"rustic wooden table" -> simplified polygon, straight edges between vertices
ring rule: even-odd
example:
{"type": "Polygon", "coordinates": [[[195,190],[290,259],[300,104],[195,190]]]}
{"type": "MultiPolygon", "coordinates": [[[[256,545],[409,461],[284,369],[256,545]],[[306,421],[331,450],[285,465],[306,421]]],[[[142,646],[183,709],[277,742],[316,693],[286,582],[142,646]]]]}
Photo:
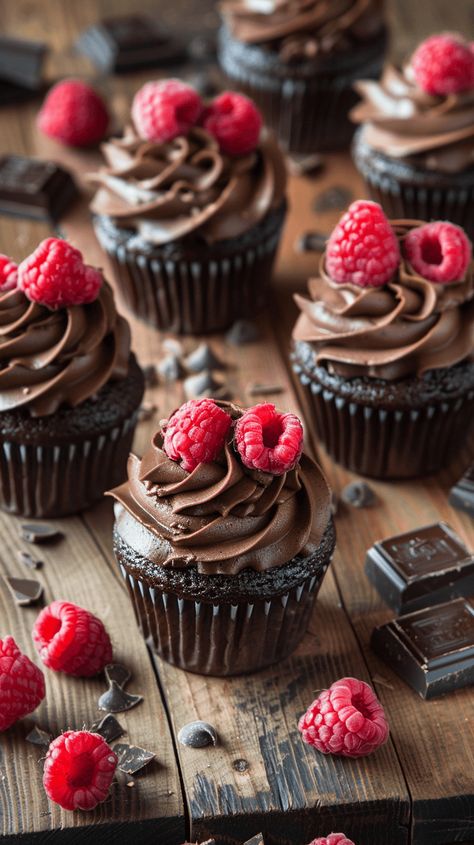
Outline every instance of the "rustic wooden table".
{"type": "MultiPolygon", "coordinates": [[[[134,679],[129,689],[144,694],[144,703],[120,717],[130,741],[154,751],[157,759],[130,788],[116,784],[108,801],[93,813],[66,813],[48,802],[41,785],[42,751],[24,741],[32,718],[0,736],[0,841],[7,843],[155,843],[177,845],[187,838],[202,840],[213,834],[221,845],[236,845],[262,829],[273,845],[301,845],[332,830],[343,830],[359,845],[437,845],[474,840],[474,778],[473,693],[467,689],[439,700],[424,702],[371,653],[368,643],[372,628],[392,616],[369,584],[363,572],[364,552],[376,539],[443,518],[474,548],[474,522],[448,505],[447,492],[469,459],[467,453],[438,477],[407,483],[373,483],[379,500],[375,508],[359,511],[339,510],[336,519],[339,546],[325,581],[308,633],[296,654],[282,664],[250,677],[220,680],[189,675],[151,657],[137,632],[129,600],[117,578],[111,552],[112,507],[107,501],[81,516],[57,522],[65,536],[57,546],[41,548],[44,567],[37,572],[47,599],[64,598],[88,607],[105,621],[115,644],[116,657],[131,667],[134,679]],[[355,761],[323,757],[301,742],[296,721],[318,690],[345,674],[371,681],[386,708],[391,726],[390,742],[372,757],[355,761]],[[195,718],[211,721],[219,732],[220,744],[217,748],[193,750],[177,745],[175,737],[182,724],[195,718]]],[[[341,187],[355,198],[364,192],[348,156],[328,156],[323,173],[315,179],[293,178],[290,185],[291,211],[277,269],[272,300],[259,322],[263,340],[235,349],[216,336],[211,342],[228,364],[226,382],[236,398],[250,405],[249,387],[253,382],[280,384],[282,392],[274,399],[281,407],[306,413],[288,364],[289,337],[295,314],[291,296],[315,270],[317,256],[295,252],[294,244],[303,231],[314,229],[328,233],[340,214],[340,209],[315,214],[314,201],[330,188],[341,187]]],[[[50,78],[79,73],[94,79],[94,69],[71,48],[78,32],[104,14],[120,14],[135,8],[130,0],[1,0],[0,31],[49,41],[52,51],[47,67],[50,78]]],[[[390,7],[394,51],[401,56],[428,32],[450,28],[473,33],[474,19],[472,0],[394,0],[390,7]]],[[[34,718],[55,735],[63,729],[90,726],[98,718],[97,699],[103,683],[66,678],[47,672],[47,699],[34,718]]],[[[97,162],[96,154],[65,150],[38,135],[34,121],[38,102],[1,110],[0,151],[40,155],[65,163],[80,177],[97,162]]],[[[212,2],[141,0],[140,9],[157,10],[171,23],[192,34],[198,28],[212,28],[215,20],[212,2]]],[[[44,224],[1,218],[0,250],[20,260],[52,231],[44,224]]],[[[33,656],[30,633],[37,610],[14,606],[4,581],[0,578],[0,635],[11,632],[33,656]]],[[[89,263],[106,265],[90,227],[85,197],[61,223],[61,232],[83,251],[89,263]]],[[[131,95],[150,74],[95,78],[120,122],[128,112],[131,95]]],[[[157,417],[139,423],[135,447],[140,453],[159,419],[183,400],[181,384],[149,389],[146,400],[158,406],[157,417]]],[[[21,576],[19,521],[0,514],[0,573],[21,576]]],[[[134,347],[143,365],[157,361],[162,354],[163,337],[132,320],[134,347]]],[[[308,424],[306,445],[317,454],[336,493],[354,476],[333,464],[319,449],[308,424]]],[[[186,349],[197,344],[188,338],[186,349]]]]}

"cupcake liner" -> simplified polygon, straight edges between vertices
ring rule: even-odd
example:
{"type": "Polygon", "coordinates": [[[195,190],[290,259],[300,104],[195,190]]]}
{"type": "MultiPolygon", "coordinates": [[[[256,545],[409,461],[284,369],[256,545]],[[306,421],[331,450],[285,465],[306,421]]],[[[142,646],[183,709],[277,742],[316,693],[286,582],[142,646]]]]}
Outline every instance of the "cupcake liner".
{"type": "Polygon", "coordinates": [[[126,475],[126,463],[131,447],[137,418],[136,414],[108,431],[88,438],[56,445],[43,445],[23,444],[3,439],[0,445],[0,508],[10,513],[33,518],[57,517],[82,511],[100,499],[105,490],[121,482],[126,475]]]}
{"type": "Polygon", "coordinates": [[[323,564],[318,571],[284,594],[268,599],[239,602],[235,604],[205,602],[181,597],[174,593],[151,587],[128,571],[118,555],[118,564],[130,595],[139,627],[145,639],[164,660],[188,671],[206,675],[227,676],[253,672],[284,658],[292,652],[305,634],[314,603],[329,563],[323,564]]]}
{"type": "Polygon", "coordinates": [[[286,209],[282,208],[264,223],[256,227],[254,235],[197,250],[190,247],[188,257],[184,248],[176,256],[168,250],[156,248],[146,252],[127,248],[127,243],[114,238],[104,231],[104,225],[101,219],[96,220],[96,232],[102,246],[109,255],[120,290],[126,305],[139,318],[159,329],[184,334],[200,334],[226,330],[237,318],[251,318],[264,307],[286,209]]]}

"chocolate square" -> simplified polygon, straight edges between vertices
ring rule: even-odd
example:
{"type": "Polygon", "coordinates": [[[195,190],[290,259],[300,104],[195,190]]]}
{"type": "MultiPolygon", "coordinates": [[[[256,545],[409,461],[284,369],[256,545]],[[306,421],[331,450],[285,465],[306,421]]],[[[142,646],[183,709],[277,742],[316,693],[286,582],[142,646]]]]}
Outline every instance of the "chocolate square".
{"type": "Polygon", "coordinates": [[[0,79],[4,80],[33,91],[38,91],[42,85],[42,73],[43,61],[48,47],[43,43],[14,38],[1,35],[0,40],[0,79]]]}
{"type": "Polygon", "coordinates": [[[160,25],[156,19],[141,14],[132,14],[124,16],[105,18],[97,24],[86,30],[79,39],[76,46],[79,52],[85,55],[100,69],[116,73],[169,63],[184,57],[184,45],[160,25]]]}
{"type": "Polygon", "coordinates": [[[449,497],[449,501],[452,506],[466,512],[474,517],[474,463],[473,463],[455,485],[451,489],[449,497]]]}
{"type": "Polygon", "coordinates": [[[474,558],[454,531],[446,523],[437,523],[377,542],[367,552],[365,572],[386,603],[398,613],[412,611],[474,592],[474,558]]]}
{"type": "Polygon", "coordinates": [[[78,192],[71,175],[64,169],[53,162],[14,155],[0,157],[0,213],[10,215],[42,220],[51,220],[56,221],[77,196],[78,192]]]}

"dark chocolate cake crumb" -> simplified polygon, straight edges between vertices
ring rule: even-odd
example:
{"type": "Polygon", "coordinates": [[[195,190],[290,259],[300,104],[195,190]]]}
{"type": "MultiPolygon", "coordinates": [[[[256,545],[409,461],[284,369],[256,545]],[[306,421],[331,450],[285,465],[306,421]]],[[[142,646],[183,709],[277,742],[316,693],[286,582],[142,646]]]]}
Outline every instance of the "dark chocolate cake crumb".
{"type": "Polygon", "coordinates": [[[21,525],[21,537],[24,541],[35,544],[50,542],[54,541],[63,536],[61,531],[50,525],[42,523],[29,523],[21,525]]]}
{"type": "Polygon", "coordinates": [[[214,352],[210,345],[204,342],[203,342],[191,353],[183,360],[188,370],[195,373],[200,373],[206,370],[216,370],[225,369],[226,365],[214,352]]]}
{"type": "Polygon", "coordinates": [[[323,252],[326,246],[328,236],[321,232],[313,231],[309,231],[301,235],[296,244],[296,252],[323,252]]]}
{"type": "Polygon", "coordinates": [[[307,154],[302,154],[292,153],[287,158],[288,169],[291,175],[296,176],[313,176],[321,173],[324,167],[324,159],[319,153],[307,154]]]}
{"type": "Polygon", "coordinates": [[[131,673],[129,669],[122,664],[116,663],[106,664],[104,671],[107,682],[110,684],[114,681],[114,682],[123,689],[131,677],[131,673]]]}
{"type": "Polygon", "coordinates": [[[260,333],[258,327],[254,322],[244,319],[238,319],[231,327],[226,334],[225,337],[227,343],[232,345],[239,346],[258,341],[260,338],[260,333]]]}
{"type": "Polygon", "coordinates": [[[353,507],[358,508],[370,507],[376,503],[376,496],[372,488],[365,481],[357,481],[347,485],[343,490],[341,494],[341,499],[347,504],[353,507]]]}
{"type": "Polygon", "coordinates": [[[248,394],[251,396],[255,396],[262,395],[260,396],[274,395],[281,394],[285,388],[281,385],[262,384],[258,383],[252,383],[247,389],[248,394]]]}
{"type": "Polygon", "coordinates": [[[322,213],[330,211],[335,211],[344,210],[350,203],[353,197],[352,191],[343,186],[332,186],[317,196],[314,203],[314,210],[318,213],[322,213]]]}
{"type": "Polygon", "coordinates": [[[48,732],[43,730],[36,725],[35,725],[29,733],[25,736],[26,741],[38,746],[48,748],[52,740],[52,735],[48,732]]]}
{"type": "Polygon", "coordinates": [[[123,712],[131,709],[142,701],[143,697],[139,695],[133,695],[126,692],[114,681],[112,681],[107,691],[101,695],[98,701],[98,706],[100,710],[106,711],[112,713],[123,712]]]}
{"type": "Polygon", "coordinates": [[[99,734],[109,743],[121,737],[125,732],[125,730],[113,715],[109,713],[100,720],[95,722],[91,727],[91,731],[99,734]]]}
{"type": "Polygon", "coordinates": [[[39,601],[43,593],[43,586],[38,581],[27,579],[12,577],[6,577],[5,579],[13,595],[16,602],[19,606],[28,606],[34,604],[39,601]]]}
{"type": "Polygon", "coordinates": [[[32,569],[37,569],[43,567],[43,562],[33,557],[29,552],[22,550],[18,550],[18,555],[19,559],[27,568],[32,569]]]}
{"type": "Polygon", "coordinates": [[[181,728],[178,734],[178,740],[182,745],[193,748],[200,748],[217,744],[218,738],[217,733],[213,726],[206,722],[198,720],[187,724],[181,728]]]}
{"type": "Polygon", "coordinates": [[[222,386],[222,384],[215,379],[210,370],[204,370],[203,371],[195,375],[187,377],[183,383],[184,391],[187,399],[200,398],[207,396],[213,397],[222,386]]]}
{"type": "Polygon", "coordinates": [[[118,755],[118,768],[122,771],[129,775],[133,775],[140,771],[152,761],[156,755],[138,746],[134,746],[124,743],[114,745],[113,750],[118,755]]]}
{"type": "Polygon", "coordinates": [[[180,380],[186,376],[186,370],[179,356],[175,354],[171,353],[161,360],[157,366],[157,371],[162,379],[167,382],[174,382],[180,380]]]}
{"type": "Polygon", "coordinates": [[[149,421],[155,414],[157,410],[157,406],[154,404],[145,402],[141,404],[138,413],[138,418],[139,422],[149,421]]]}

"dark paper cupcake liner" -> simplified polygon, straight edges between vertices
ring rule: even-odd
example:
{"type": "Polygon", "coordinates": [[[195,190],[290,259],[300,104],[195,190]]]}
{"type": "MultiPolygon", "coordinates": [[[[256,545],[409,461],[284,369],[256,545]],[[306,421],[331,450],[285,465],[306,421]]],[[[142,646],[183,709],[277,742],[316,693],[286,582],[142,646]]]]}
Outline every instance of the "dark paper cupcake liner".
{"type": "Polygon", "coordinates": [[[129,248],[127,239],[111,236],[110,222],[101,217],[95,220],[97,237],[108,254],[125,304],[135,315],[158,329],[184,334],[201,334],[226,330],[237,318],[251,318],[264,307],[286,210],[286,205],[271,215],[246,236],[219,244],[186,250],[184,246],[176,251],[150,247],[147,252],[129,248]]]}

